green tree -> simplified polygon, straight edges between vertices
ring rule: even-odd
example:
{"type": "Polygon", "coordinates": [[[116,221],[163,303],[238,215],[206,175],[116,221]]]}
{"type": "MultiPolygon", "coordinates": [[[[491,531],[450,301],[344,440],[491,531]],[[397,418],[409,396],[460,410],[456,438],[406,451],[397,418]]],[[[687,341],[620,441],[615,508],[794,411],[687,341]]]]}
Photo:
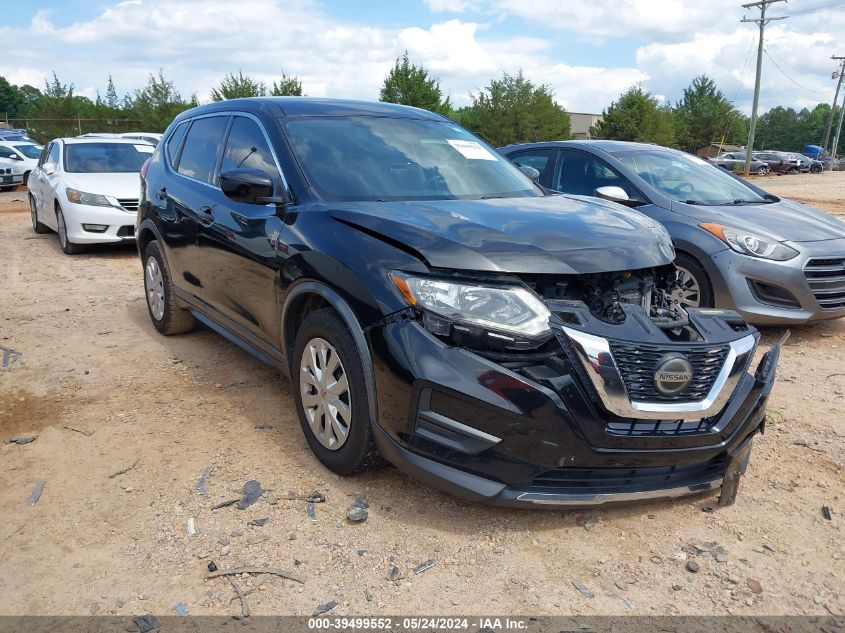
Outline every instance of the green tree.
{"type": "Polygon", "coordinates": [[[20,114],[24,108],[25,103],[24,96],[17,86],[10,84],[5,77],[0,76],[0,112],[11,116],[20,114]]]}
{"type": "Polygon", "coordinates": [[[745,136],[745,118],[732,104],[717,87],[714,81],[705,75],[701,75],[694,78],[689,86],[684,90],[682,99],[677,103],[674,111],[676,120],[676,142],[687,151],[693,152],[696,148],[713,143],[727,142],[732,143],[742,142],[745,136]]]}
{"type": "Polygon", "coordinates": [[[296,76],[288,76],[283,71],[279,82],[274,81],[271,88],[270,93],[271,96],[303,96],[302,80],[296,76]]]}
{"type": "Polygon", "coordinates": [[[380,101],[401,104],[420,108],[439,113],[448,114],[451,109],[451,105],[448,97],[444,99],[438,79],[430,76],[425,67],[412,64],[406,50],[401,58],[397,58],[394,66],[388,73],[384,80],[380,93],[380,101]]]}
{"type": "Polygon", "coordinates": [[[116,110],[120,108],[120,104],[111,74],[110,74],[108,78],[106,93],[105,105],[112,110],[116,110]]]}
{"type": "Polygon", "coordinates": [[[670,108],[661,105],[658,100],[640,85],[634,85],[626,91],[602,113],[602,120],[591,128],[591,135],[597,138],[654,143],[665,146],[675,146],[674,117],[670,108]]]}
{"type": "Polygon", "coordinates": [[[143,89],[137,90],[133,105],[134,116],[139,119],[141,128],[145,131],[158,132],[163,131],[176,115],[187,109],[197,105],[195,96],[189,101],[183,100],[172,81],[167,80],[163,74],[163,70],[159,70],[158,76],[150,74],[147,84],[143,89]]]}
{"type": "Polygon", "coordinates": [[[237,75],[228,72],[217,88],[212,88],[211,95],[213,101],[219,101],[238,98],[262,96],[266,96],[266,85],[262,82],[253,79],[239,70],[237,75]]]}
{"type": "Polygon", "coordinates": [[[569,115],[554,99],[553,91],[546,85],[536,85],[523,75],[521,69],[515,76],[504,73],[501,79],[491,81],[489,85],[477,94],[471,94],[472,106],[454,113],[460,123],[482,137],[492,145],[498,146],[521,142],[568,139],[571,135],[571,123],[569,115]]]}

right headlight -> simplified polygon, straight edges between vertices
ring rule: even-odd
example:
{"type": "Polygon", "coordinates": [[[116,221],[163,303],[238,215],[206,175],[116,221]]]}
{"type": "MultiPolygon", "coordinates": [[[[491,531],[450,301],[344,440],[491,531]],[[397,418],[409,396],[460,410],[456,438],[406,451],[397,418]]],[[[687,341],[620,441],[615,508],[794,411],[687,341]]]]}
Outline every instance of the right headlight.
{"type": "Polygon", "coordinates": [[[549,323],[550,312],[544,302],[528,289],[520,287],[490,286],[472,283],[413,276],[393,271],[390,275],[391,280],[409,304],[434,314],[451,322],[470,324],[490,331],[494,337],[497,331],[512,335],[533,338],[544,336],[550,332],[549,323]]]}
{"type": "Polygon", "coordinates": [[[749,256],[778,261],[785,261],[796,257],[800,252],[771,238],[756,233],[719,224],[706,223],[698,225],[727,244],[732,250],[749,256]]]}
{"type": "Polygon", "coordinates": [[[106,197],[100,194],[97,194],[80,191],[66,186],[66,194],[69,201],[77,204],[81,204],[93,206],[113,206],[106,197]]]}

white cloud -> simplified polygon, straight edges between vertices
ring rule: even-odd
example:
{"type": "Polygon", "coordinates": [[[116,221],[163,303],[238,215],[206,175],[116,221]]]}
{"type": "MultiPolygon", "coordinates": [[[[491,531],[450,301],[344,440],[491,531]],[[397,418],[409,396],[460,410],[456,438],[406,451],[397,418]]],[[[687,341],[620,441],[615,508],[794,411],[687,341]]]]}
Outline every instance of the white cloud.
{"type": "Polygon", "coordinates": [[[480,0],[423,0],[431,11],[437,13],[442,12],[459,13],[478,10],[482,3],[480,0]]]}

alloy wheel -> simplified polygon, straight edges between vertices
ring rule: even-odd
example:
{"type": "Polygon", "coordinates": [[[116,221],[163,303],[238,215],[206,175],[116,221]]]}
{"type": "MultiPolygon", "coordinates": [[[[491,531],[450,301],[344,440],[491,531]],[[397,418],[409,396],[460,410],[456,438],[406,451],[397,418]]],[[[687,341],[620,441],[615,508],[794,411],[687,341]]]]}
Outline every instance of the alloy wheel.
{"type": "Polygon", "coordinates": [[[148,306],[153,317],[156,321],[162,321],[165,312],[164,281],[161,269],[155,257],[149,256],[145,268],[145,283],[147,295],[148,306]]]}
{"type": "Polygon", "coordinates": [[[701,299],[701,291],[699,283],[695,276],[687,269],[676,265],[678,273],[678,284],[669,294],[669,298],[674,302],[678,302],[683,308],[690,307],[695,308],[700,307],[701,299]]]}
{"type": "Polygon", "coordinates": [[[300,364],[299,383],[303,409],[308,425],[316,438],[322,445],[330,450],[338,450],[343,446],[349,435],[352,416],[352,406],[347,375],[337,351],[329,342],[322,338],[312,338],[304,347],[300,364]]]}

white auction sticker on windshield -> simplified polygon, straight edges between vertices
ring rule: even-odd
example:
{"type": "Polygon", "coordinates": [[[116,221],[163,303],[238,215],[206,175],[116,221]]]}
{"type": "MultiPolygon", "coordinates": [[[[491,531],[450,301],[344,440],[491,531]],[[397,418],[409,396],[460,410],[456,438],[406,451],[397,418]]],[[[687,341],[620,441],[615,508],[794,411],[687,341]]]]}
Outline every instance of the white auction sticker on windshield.
{"type": "Polygon", "coordinates": [[[154,147],[150,145],[145,145],[137,144],[133,146],[136,150],[142,153],[153,153],[153,152],[155,148],[154,147]]]}
{"type": "Polygon", "coordinates": [[[467,159],[482,160],[497,160],[495,156],[485,148],[475,141],[457,140],[446,139],[449,144],[459,152],[467,159]]]}

